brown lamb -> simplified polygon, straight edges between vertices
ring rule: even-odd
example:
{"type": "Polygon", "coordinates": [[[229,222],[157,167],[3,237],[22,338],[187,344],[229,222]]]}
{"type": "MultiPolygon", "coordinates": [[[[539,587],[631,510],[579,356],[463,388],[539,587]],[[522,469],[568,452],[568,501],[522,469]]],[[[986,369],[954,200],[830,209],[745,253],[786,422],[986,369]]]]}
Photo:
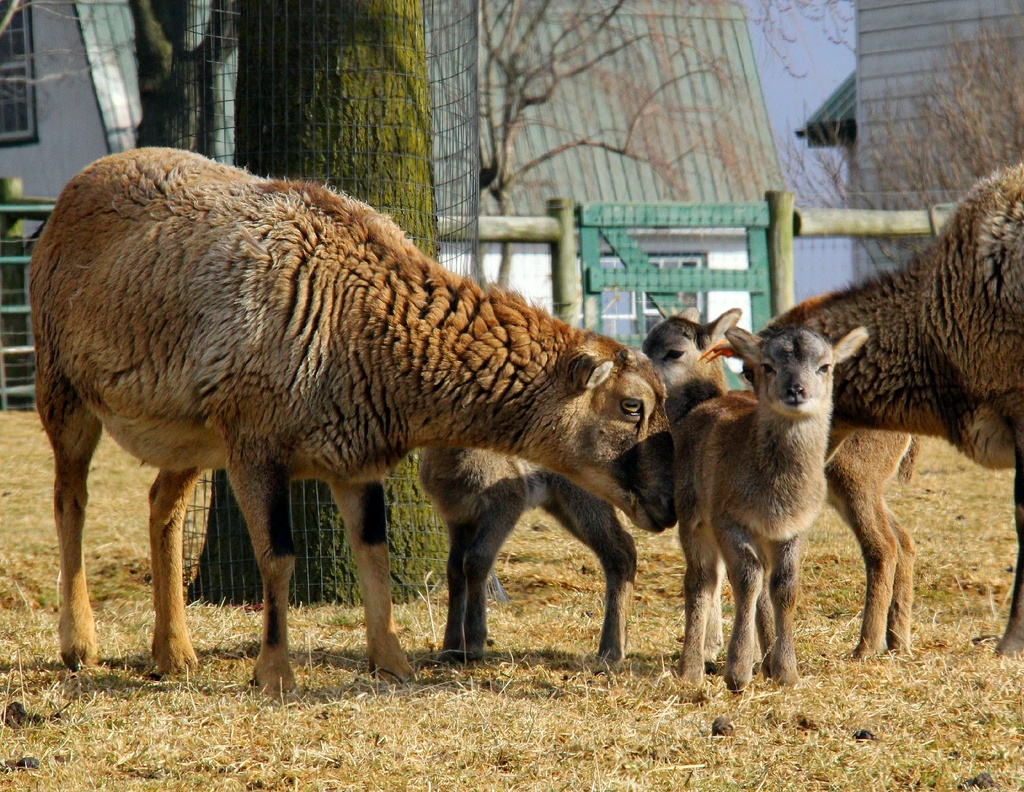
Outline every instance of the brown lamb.
{"type": "MultiPolygon", "coordinates": [[[[896,476],[906,481],[912,473],[918,444],[908,435],[882,431],[860,430],[846,438],[825,465],[829,502],[851,528],[861,548],[866,570],[866,592],[861,638],[852,655],[859,659],[886,649],[909,648],[914,544],[885,502],[885,487],[896,476]]],[[[679,422],[697,403],[725,392],[725,380],[720,361],[694,352],[695,348],[704,350],[712,341],[686,314],[669,318],[653,327],[642,345],[667,385],[666,407],[671,425],[679,422]]],[[[707,660],[713,662],[722,643],[721,621],[718,605],[709,623],[706,642],[707,660]]]]}
{"type": "Polygon", "coordinates": [[[678,672],[685,681],[697,684],[703,679],[707,654],[706,639],[714,634],[711,621],[718,616],[722,567],[726,567],[737,607],[724,675],[729,689],[742,690],[751,679],[754,662],[758,659],[754,632],[755,616],[761,621],[761,646],[766,649],[765,672],[782,684],[793,684],[798,679],[792,629],[798,582],[799,542],[824,503],[827,488],[824,470],[830,423],[833,365],[852,356],[867,338],[864,329],[855,329],[833,344],[814,333],[797,327],[764,340],[735,327],[725,334],[738,354],[760,372],[755,382],[756,398],[745,392],[732,392],[699,403],[672,427],[676,446],[676,496],[680,541],[687,559],[684,583],[686,626],[678,672]],[[774,617],[774,630],[764,627],[770,611],[774,617]]]}
{"type": "Polygon", "coordinates": [[[98,648],[85,579],[82,545],[89,463],[103,428],[137,459],[160,469],[149,496],[155,620],[153,656],[157,673],[179,672],[197,662],[184,620],[181,562],[182,518],[200,469],[225,467],[248,525],[264,584],[263,630],[254,681],[274,694],[295,686],[287,651],[287,596],[294,560],[288,505],[289,478],[316,477],[328,482],[346,525],[364,595],[370,667],[404,680],[414,673],[394,631],[381,478],[412,446],[473,445],[521,456],[560,472],[619,507],[641,526],[659,530],[675,522],[669,468],[672,456],[661,381],[647,360],[612,340],[567,326],[506,291],[482,291],[472,282],[446,271],[418,250],[392,221],[363,204],[314,184],[263,179],[182,150],[141,149],[105,157],[85,169],[65,186],[33,252],[30,274],[38,409],[55,453],[55,511],[61,558],[60,655],[71,669],[96,661],[98,648]]]}

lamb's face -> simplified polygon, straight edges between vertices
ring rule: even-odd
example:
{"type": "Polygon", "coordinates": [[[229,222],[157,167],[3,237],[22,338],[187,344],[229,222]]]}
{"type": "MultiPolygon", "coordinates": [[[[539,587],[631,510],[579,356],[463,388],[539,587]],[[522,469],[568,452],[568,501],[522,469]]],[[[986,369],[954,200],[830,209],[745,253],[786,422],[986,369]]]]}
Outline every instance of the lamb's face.
{"type": "Polygon", "coordinates": [[[731,309],[706,324],[699,324],[697,311],[689,309],[678,315],[670,317],[659,323],[650,330],[643,343],[643,351],[649,358],[665,384],[669,403],[695,382],[705,382],[713,384],[717,390],[724,389],[724,378],[721,361],[705,354],[724,339],[726,331],[734,326],[741,316],[741,309],[731,309]]]}
{"type": "Polygon", "coordinates": [[[734,350],[743,358],[745,371],[749,372],[759,401],[780,416],[794,420],[817,417],[832,413],[833,366],[855,353],[868,337],[865,330],[858,328],[833,345],[816,333],[800,327],[790,327],[768,335],[763,339],[736,328],[726,333],[734,350]]]}
{"type": "Polygon", "coordinates": [[[661,531],[675,523],[672,467],[673,445],[665,412],[665,388],[647,357],[615,344],[613,356],[601,357],[582,351],[570,367],[570,377],[577,392],[558,427],[552,432],[553,446],[551,467],[624,511],[637,526],[652,531],[661,531]]]}

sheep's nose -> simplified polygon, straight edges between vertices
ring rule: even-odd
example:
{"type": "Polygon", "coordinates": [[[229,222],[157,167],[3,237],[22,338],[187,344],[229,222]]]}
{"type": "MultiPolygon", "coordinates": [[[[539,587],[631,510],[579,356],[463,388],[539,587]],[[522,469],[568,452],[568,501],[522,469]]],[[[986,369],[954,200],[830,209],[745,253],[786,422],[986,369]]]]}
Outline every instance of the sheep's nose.
{"type": "Polygon", "coordinates": [[[787,392],[787,401],[792,404],[797,404],[803,402],[806,397],[806,392],[804,388],[801,384],[797,383],[788,387],[787,392]]]}

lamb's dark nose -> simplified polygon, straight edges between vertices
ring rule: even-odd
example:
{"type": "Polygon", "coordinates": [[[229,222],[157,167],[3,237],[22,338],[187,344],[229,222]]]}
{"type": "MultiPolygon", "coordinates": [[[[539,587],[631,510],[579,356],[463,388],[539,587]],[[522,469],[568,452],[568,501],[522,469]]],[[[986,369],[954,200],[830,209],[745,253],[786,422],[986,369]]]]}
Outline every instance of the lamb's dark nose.
{"type": "Polygon", "coordinates": [[[788,387],[786,394],[786,401],[790,404],[802,404],[806,399],[806,392],[804,388],[801,384],[797,383],[788,387]]]}

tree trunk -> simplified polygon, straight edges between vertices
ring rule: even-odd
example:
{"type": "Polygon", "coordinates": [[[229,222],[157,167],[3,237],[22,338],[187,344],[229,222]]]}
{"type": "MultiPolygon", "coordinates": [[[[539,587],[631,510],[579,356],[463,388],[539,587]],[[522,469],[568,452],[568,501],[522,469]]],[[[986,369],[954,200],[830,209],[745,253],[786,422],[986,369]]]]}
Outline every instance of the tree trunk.
{"type": "MultiPolygon", "coordinates": [[[[430,102],[421,0],[242,0],[239,24],[239,62],[236,101],[236,163],[257,174],[323,181],[391,215],[425,252],[435,255],[435,223],[432,179],[430,102]]],[[[292,486],[292,518],[297,554],[293,596],[300,601],[330,600],[355,601],[358,596],[352,561],[325,484],[305,480],[292,486]]],[[[418,484],[418,457],[412,454],[385,482],[392,582],[395,598],[406,598],[428,578],[443,579],[447,543],[445,533],[418,484]]],[[[218,585],[240,579],[246,599],[259,590],[254,559],[239,565],[238,554],[252,547],[237,538],[242,521],[220,471],[213,488],[206,546],[191,593],[215,600],[229,597],[218,585]]]]}

